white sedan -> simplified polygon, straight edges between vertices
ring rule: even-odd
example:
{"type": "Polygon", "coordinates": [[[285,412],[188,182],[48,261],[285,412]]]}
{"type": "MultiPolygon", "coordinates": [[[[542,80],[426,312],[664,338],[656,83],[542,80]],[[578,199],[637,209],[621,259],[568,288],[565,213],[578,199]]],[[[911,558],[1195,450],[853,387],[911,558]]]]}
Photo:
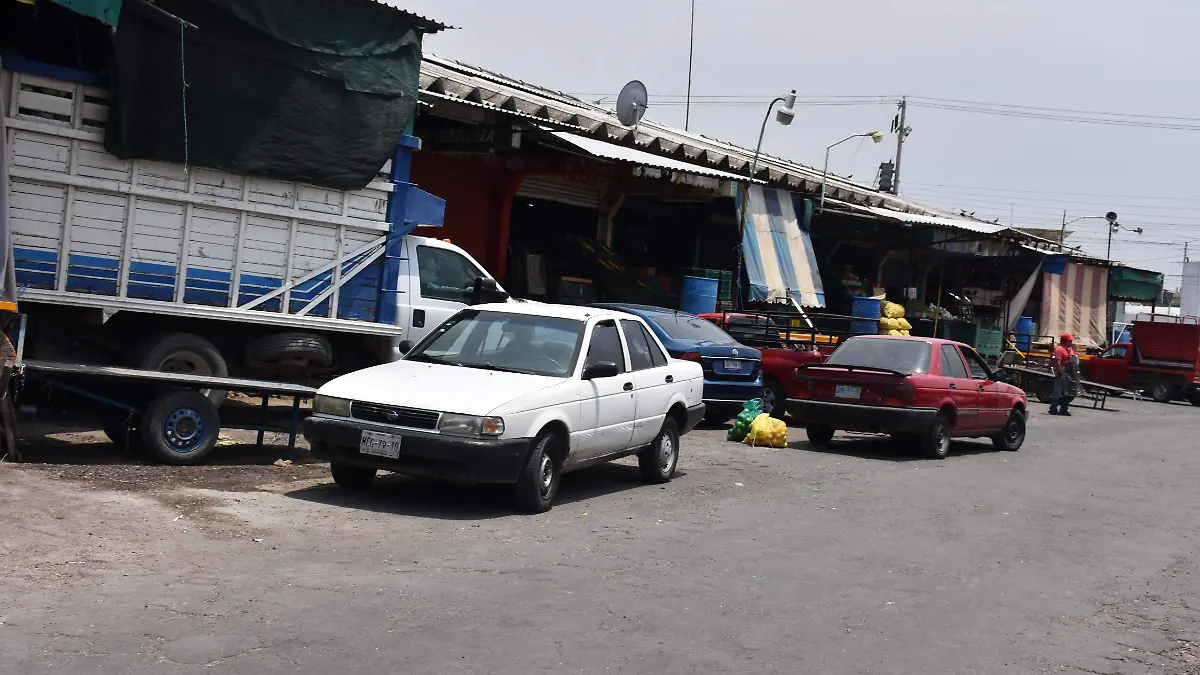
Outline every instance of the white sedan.
{"type": "Polygon", "coordinates": [[[680,437],[704,417],[702,368],[698,363],[672,359],[652,331],[637,316],[614,310],[543,304],[493,304],[463,309],[427,336],[400,361],[352,373],[329,382],[318,391],[304,431],[316,455],[330,460],[334,482],[346,489],[366,489],[380,470],[422,477],[468,482],[513,484],[517,505],[538,513],[550,509],[563,473],[636,454],[643,479],[657,484],[671,481],[677,467],[680,437]]]}

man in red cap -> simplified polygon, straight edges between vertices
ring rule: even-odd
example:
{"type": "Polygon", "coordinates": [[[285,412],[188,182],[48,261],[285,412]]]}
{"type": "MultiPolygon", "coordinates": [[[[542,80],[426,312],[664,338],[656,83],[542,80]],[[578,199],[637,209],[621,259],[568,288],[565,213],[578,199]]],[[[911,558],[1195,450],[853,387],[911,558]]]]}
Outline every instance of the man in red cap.
{"type": "Polygon", "coordinates": [[[1054,415],[1071,416],[1069,409],[1069,403],[1076,393],[1076,383],[1072,375],[1072,367],[1077,371],[1078,358],[1073,347],[1073,337],[1069,332],[1065,332],[1060,336],[1059,345],[1055,348],[1051,364],[1055,377],[1052,397],[1049,414],[1054,415]]]}

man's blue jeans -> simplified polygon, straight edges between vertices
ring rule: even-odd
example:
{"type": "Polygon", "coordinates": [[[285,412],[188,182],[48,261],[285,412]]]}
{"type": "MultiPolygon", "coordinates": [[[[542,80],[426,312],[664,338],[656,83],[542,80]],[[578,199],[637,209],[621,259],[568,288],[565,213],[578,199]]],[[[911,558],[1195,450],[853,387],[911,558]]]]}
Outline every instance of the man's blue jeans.
{"type": "Polygon", "coordinates": [[[1059,413],[1067,412],[1069,404],[1069,399],[1064,399],[1063,395],[1064,385],[1064,377],[1060,375],[1054,378],[1054,384],[1050,407],[1050,413],[1054,414],[1059,413]]]}

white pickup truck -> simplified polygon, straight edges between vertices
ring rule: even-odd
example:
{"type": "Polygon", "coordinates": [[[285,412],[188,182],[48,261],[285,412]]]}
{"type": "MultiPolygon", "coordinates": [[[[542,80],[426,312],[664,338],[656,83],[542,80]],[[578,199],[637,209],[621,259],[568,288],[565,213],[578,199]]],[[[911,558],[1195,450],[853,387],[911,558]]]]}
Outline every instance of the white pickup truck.
{"type": "Polygon", "coordinates": [[[336,484],[348,489],[366,489],[380,469],[415,476],[467,482],[513,484],[517,506],[534,513],[551,508],[563,473],[635,454],[645,481],[665,484],[673,478],[679,457],[679,439],[704,417],[703,371],[699,363],[672,359],[640,317],[615,310],[542,304],[492,304],[462,310],[411,350],[403,360],[346,375],[324,385],[315,396],[312,416],[305,421],[305,434],[317,456],[329,459],[336,484]]]}
{"type": "Polygon", "coordinates": [[[360,191],[344,191],[230,174],[202,168],[142,160],[120,160],[102,146],[108,95],[102,80],[87,74],[6,57],[0,64],[0,170],[7,173],[8,187],[0,202],[13,257],[20,311],[28,317],[24,358],[113,365],[205,375],[313,381],[399,358],[398,346],[404,339],[414,343],[465,305],[477,280],[493,278],[470,254],[448,242],[409,234],[418,225],[441,225],[444,202],[407,182],[407,154],[420,143],[406,136],[397,152],[397,174],[385,165],[378,179],[360,191]]]}

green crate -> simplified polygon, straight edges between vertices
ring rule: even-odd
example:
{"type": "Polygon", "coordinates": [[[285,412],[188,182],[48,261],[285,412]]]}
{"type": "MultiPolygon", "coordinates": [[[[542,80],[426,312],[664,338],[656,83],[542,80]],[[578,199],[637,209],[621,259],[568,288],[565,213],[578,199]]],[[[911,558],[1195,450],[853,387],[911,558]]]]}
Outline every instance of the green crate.
{"type": "Polygon", "coordinates": [[[965,343],[975,348],[978,353],[985,358],[999,359],[1003,350],[1002,331],[998,328],[966,323],[947,323],[945,336],[950,339],[965,343]]]}
{"type": "Polygon", "coordinates": [[[685,268],[680,271],[683,276],[689,276],[703,278],[715,279],[719,280],[718,295],[718,301],[731,302],[732,294],[732,273],[725,270],[720,270],[693,268],[685,268]]]}

